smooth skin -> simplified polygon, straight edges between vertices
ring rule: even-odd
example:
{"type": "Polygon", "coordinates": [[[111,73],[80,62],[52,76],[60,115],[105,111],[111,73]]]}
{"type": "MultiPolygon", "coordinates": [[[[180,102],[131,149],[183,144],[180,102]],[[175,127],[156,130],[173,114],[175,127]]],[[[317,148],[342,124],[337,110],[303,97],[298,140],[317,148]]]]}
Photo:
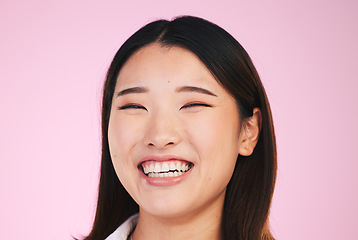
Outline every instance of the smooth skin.
{"type": "Polygon", "coordinates": [[[261,114],[259,109],[255,109],[252,117],[241,122],[235,100],[215,79],[195,54],[183,48],[175,46],[168,48],[155,43],[144,47],[131,56],[119,73],[111,110],[108,134],[111,157],[118,177],[125,188],[140,207],[138,223],[132,236],[134,240],[189,239],[220,239],[220,224],[226,188],[233,172],[238,154],[247,156],[251,154],[257,142],[261,123],[261,114]],[[193,167],[183,180],[171,186],[154,186],[148,183],[138,168],[138,164],[147,156],[168,156],[176,156],[192,163],[193,167]]]}

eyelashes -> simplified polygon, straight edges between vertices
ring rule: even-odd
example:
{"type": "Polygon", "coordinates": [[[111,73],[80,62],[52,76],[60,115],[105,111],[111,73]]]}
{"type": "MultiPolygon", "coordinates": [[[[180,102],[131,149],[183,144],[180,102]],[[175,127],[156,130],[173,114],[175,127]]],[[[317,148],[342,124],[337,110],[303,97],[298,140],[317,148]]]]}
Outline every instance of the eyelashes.
{"type": "Polygon", "coordinates": [[[211,105],[203,103],[190,103],[188,104],[187,104],[181,107],[180,110],[182,109],[194,107],[212,107],[211,105]]]}
{"type": "MultiPolygon", "coordinates": [[[[142,109],[147,111],[147,110],[144,106],[137,104],[126,104],[126,105],[118,107],[118,110],[123,110],[130,109],[137,110],[142,109]]],[[[213,106],[208,104],[202,103],[188,103],[180,108],[179,110],[186,109],[188,109],[198,107],[211,107],[213,106]]]]}
{"type": "Polygon", "coordinates": [[[136,104],[126,104],[128,105],[121,106],[118,108],[119,110],[132,109],[142,109],[147,110],[146,108],[140,105],[136,104]]]}

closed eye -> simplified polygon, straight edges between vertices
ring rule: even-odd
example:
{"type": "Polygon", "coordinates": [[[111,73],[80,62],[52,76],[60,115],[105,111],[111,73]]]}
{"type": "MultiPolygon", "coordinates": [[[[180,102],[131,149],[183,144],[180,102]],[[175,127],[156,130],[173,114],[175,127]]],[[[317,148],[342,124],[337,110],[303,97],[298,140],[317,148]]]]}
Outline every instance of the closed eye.
{"type": "Polygon", "coordinates": [[[211,105],[203,103],[191,103],[187,104],[181,107],[180,109],[195,107],[212,107],[211,105]]]}
{"type": "Polygon", "coordinates": [[[128,105],[121,106],[118,108],[119,110],[134,109],[142,109],[147,110],[146,108],[141,105],[135,104],[126,104],[128,105]]]}

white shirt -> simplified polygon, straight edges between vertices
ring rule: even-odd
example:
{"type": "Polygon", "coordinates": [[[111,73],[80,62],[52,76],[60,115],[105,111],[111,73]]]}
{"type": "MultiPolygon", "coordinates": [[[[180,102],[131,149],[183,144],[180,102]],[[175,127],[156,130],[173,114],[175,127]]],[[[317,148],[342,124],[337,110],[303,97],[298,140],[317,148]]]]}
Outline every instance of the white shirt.
{"type": "Polygon", "coordinates": [[[112,234],[108,236],[105,240],[127,240],[127,239],[129,235],[133,230],[136,226],[138,219],[138,214],[135,214],[129,218],[115,230],[112,234]]]}

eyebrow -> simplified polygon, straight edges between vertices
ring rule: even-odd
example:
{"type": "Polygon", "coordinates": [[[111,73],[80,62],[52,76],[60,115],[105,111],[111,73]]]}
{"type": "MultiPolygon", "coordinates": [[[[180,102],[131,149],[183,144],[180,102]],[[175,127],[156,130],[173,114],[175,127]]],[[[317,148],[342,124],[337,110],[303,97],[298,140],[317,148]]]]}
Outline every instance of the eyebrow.
{"type": "Polygon", "coordinates": [[[217,95],[206,89],[198,87],[192,86],[183,86],[178,88],[177,87],[176,92],[180,93],[181,92],[195,92],[199,93],[213,96],[217,97],[217,95]]]}
{"type": "MultiPolygon", "coordinates": [[[[217,95],[206,89],[198,87],[192,86],[181,86],[183,87],[178,87],[176,90],[177,93],[186,92],[195,92],[208,95],[217,97],[217,95]]],[[[116,93],[116,97],[117,97],[129,94],[138,93],[145,93],[149,92],[149,89],[145,87],[131,87],[133,88],[128,88],[123,90],[116,93]]]]}
{"type": "Polygon", "coordinates": [[[134,87],[126,89],[125,89],[121,91],[117,92],[116,97],[117,97],[129,94],[138,93],[145,93],[149,91],[149,89],[144,87],[134,87]]]}

